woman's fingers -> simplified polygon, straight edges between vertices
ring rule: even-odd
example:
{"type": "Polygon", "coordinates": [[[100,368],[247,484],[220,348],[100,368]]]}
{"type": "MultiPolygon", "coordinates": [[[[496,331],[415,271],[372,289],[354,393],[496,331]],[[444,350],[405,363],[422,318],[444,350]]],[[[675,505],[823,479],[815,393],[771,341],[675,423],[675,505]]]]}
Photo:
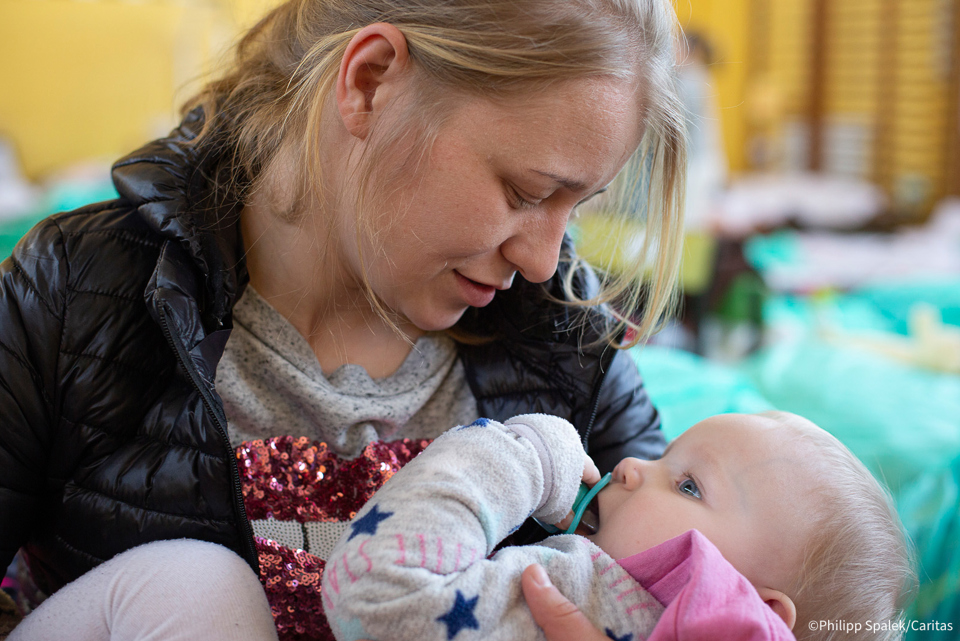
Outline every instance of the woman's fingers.
{"type": "Polygon", "coordinates": [[[533,564],[524,570],[521,583],[524,596],[536,623],[543,629],[548,641],[609,641],[608,637],[594,626],[577,607],[566,598],[559,591],[550,581],[543,567],[538,564],[533,564]]]}

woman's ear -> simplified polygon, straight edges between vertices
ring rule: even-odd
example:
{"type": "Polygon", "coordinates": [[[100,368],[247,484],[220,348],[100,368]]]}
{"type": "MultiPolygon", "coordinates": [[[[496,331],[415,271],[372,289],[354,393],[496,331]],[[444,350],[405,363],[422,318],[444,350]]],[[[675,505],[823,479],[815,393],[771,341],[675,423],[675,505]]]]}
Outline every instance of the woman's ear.
{"type": "Polygon", "coordinates": [[[786,624],[789,629],[793,630],[797,617],[796,607],[792,599],[782,592],[769,588],[759,588],[758,592],[761,598],[786,624]]]}
{"type": "Polygon", "coordinates": [[[364,139],[369,135],[373,125],[390,99],[398,94],[399,83],[409,67],[409,54],[405,37],[395,26],[385,23],[375,23],[361,29],[350,41],[342,59],[336,86],[336,100],[341,118],[348,132],[356,138],[364,139]]]}

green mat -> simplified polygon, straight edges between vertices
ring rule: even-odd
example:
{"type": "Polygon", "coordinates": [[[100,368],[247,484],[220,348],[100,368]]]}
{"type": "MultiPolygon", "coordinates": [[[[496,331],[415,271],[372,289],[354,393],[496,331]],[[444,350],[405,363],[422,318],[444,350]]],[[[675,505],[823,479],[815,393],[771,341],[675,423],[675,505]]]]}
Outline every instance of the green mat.
{"type": "Polygon", "coordinates": [[[45,215],[29,214],[29,215],[0,223],[0,260],[4,260],[9,257],[16,243],[36,224],[45,217],[45,215]]]}
{"type": "Polygon", "coordinates": [[[740,372],[730,367],[710,362],[696,355],[676,349],[653,346],[634,348],[631,352],[643,376],[646,388],[661,415],[662,428],[668,440],[672,440],[694,424],[712,415],[723,413],[755,413],[773,409],[773,405],[761,396],[753,383],[740,372]]]}

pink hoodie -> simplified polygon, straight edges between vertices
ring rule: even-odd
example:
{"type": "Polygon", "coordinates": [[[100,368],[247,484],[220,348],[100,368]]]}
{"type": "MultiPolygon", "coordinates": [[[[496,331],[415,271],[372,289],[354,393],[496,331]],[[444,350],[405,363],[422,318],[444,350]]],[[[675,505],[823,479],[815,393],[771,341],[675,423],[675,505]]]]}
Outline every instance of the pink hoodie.
{"type": "Polygon", "coordinates": [[[667,608],[647,641],[795,641],[795,637],[780,617],[764,603],[751,583],[734,568],[711,542],[695,529],[653,548],[619,561],[624,569],[667,608]]]}

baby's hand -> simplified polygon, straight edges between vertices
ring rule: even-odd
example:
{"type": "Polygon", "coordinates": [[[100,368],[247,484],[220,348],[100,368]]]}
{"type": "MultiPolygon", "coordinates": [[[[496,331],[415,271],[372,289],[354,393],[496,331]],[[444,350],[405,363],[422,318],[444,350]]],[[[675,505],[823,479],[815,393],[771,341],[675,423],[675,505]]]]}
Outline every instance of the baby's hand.
{"type": "Polygon", "coordinates": [[[588,487],[592,487],[601,480],[601,475],[597,466],[589,456],[585,456],[584,470],[582,476],[582,482],[586,484],[588,487]]]}
{"type": "MultiPolygon", "coordinates": [[[[584,467],[581,479],[588,487],[592,487],[601,480],[601,476],[599,470],[596,465],[590,457],[585,455],[584,467]]],[[[574,514],[572,509],[565,518],[560,523],[553,524],[562,531],[565,531],[572,521],[574,514]]]]}

